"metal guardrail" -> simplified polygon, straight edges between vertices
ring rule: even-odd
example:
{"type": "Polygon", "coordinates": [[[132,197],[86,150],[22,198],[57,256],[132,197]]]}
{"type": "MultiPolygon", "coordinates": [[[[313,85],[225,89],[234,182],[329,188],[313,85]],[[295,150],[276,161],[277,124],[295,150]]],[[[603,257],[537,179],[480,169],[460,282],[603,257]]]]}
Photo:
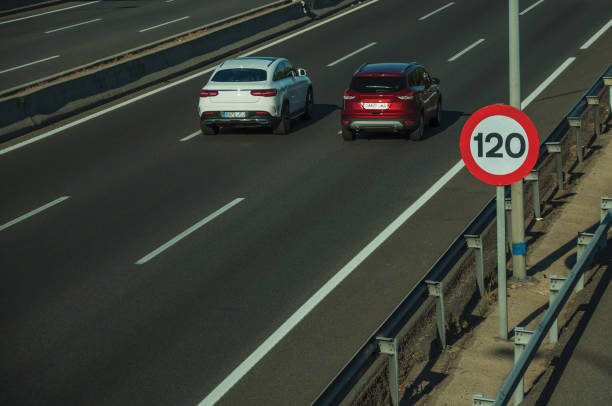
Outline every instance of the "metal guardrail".
{"type": "MultiPolygon", "coordinates": [[[[540,345],[551,328],[555,323],[560,312],[565,304],[568,300],[574,288],[581,280],[585,270],[595,254],[598,248],[604,246],[607,239],[607,234],[612,224],[612,210],[604,209],[604,199],[611,199],[609,198],[602,198],[602,211],[606,210],[607,214],[603,217],[599,226],[595,232],[583,253],[579,257],[576,263],[572,268],[567,278],[556,295],[550,306],[534,330],[525,347],[505,381],[493,402],[489,402],[495,406],[502,406],[506,405],[514,394],[515,390],[522,380],[523,376],[529,365],[535,356],[540,345]]],[[[482,400],[486,401],[489,399],[481,399],[482,400]]],[[[522,397],[522,393],[518,395],[522,397]]]]}
{"type": "MultiPolygon", "coordinates": [[[[421,279],[396,308],[375,331],[311,404],[311,406],[330,406],[339,404],[382,353],[380,342],[396,336],[429,297],[427,283],[433,281],[442,281],[459,261],[468,249],[465,235],[480,235],[492,222],[496,216],[496,204],[494,196],[421,279]]],[[[610,105],[612,113],[612,64],[602,75],[568,113],[540,146],[539,157],[530,180],[538,180],[538,171],[553,153],[557,155],[558,188],[563,190],[563,179],[561,171],[561,142],[567,135],[570,124],[570,118],[582,121],[582,117],[589,105],[586,98],[596,93],[602,95],[601,85],[610,87],[610,105]]],[[[534,192],[534,215],[539,219],[539,191],[534,192]]],[[[397,353],[384,352],[395,356],[395,365],[397,365],[397,353]]],[[[505,198],[510,196],[509,188],[506,188],[505,198]]],[[[397,403],[394,393],[391,393],[392,401],[397,403]]],[[[534,189],[539,188],[536,181],[534,189]]],[[[397,351],[395,338],[393,343],[397,351]]],[[[395,371],[395,379],[397,379],[397,371],[395,371]]],[[[396,386],[391,381],[390,386],[396,386]]],[[[509,393],[515,388],[515,383],[509,393]]]]}

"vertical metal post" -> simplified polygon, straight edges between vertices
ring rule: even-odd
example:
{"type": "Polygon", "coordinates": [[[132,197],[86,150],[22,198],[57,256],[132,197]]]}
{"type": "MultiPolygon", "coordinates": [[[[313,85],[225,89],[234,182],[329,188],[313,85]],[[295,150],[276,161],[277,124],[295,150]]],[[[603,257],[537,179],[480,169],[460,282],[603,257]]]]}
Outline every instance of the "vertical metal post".
{"type": "Polygon", "coordinates": [[[376,340],[378,344],[380,352],[383,354],[389,355],[388,374],[388,379],[391,402],[391,406],[399,406],[399,367],[397,345],[397,339],[378,336],[376,340]]]}
{"type": "Polygon", "coordinates": [[[539,187],[539,173],[538,169],[533,169],[530,173],[526,175],[525,180],[532,182],[533,208],[534,206],[534,216],[537,221],[542,221],[541,212],[540,198],[539,187]]]}
{"type": "Polygon", "coordinates": [[[607,214],[612,208],[612,197],[601,197],[601,206],[600,204],[601,211],[600,222],[603,222],[604,219],[607,214]]]}
{"type": "Polygon", "coordinates": [[[561,142],[547,142],[545,143],[548,153],[555,155],[555,160],[557,176],[557,182],[558,190],[563,190],[564,186],[563,178],[561,150],[561,142]]]}
{"type": "Polygon", "coordinates": [[[507,320],[507,290],[506,277],[507,279],[506,264],[505,237],[505,212],[504,208],[505,202],[504,186],[496,186],[497,236],[497,259],[498,281],[498,297],[499,319],[498,328],[499,326],[499,337],[504,340],[507,340],[508,323],[507,320]]]}
{"type": "Polygon", "coordinates": [[[485,397],[481,394],[472,394],[472,406],[484,406],[493,405],[496,399],[492,398],[487,398],[485,397]]]}
{"type": "MultiPolygon", "coordinates": [[[[579,232],[577,240],[577,262],[582,256],[587,246],[591,241],[595,235],[593,233],[579,232]]],[[[580,277],[577,283],[575,288],[575,292],[578,292],[582,290],[584,286],[584,270],[580,273],[580,277]]],[[[588,264],[585,265],[588,266],[588,264]]]]}
{"type": "Polygon", "coordinates": [[[598,96],[586,96],[587,103],[593,107],[594,111],[594,126],[595,134],[598,139],[601,134],[600,115],[600,110],[599,101],[600,95],[596,95],[598,96]]]}
{"type": "MultiPolygon", "coordinates": [[[[529,340],[534,333],[534,331],[521,328],[522,327],[516,327],[514,331],[515,331],[514,339],[515,343],[514,348],[514,363],[516,364],[529,340]]],[[[518,405],[522,402],[524,395],[524,378],[521,378],[515,390],[514,395],[514,405],[518,405]]]]}
{"type": "Polygon", "coordinates": [[[446,329],[445,316],[444,306],[443,287],[442,282],[438,282],[429,280],[425,280],[428,290],[430,296],[437,297],[436,304],[436,310],[437,328],[441,344],[443,349],[447,348],[446,347],[446,342],[445,327],[446,329]]]}
{"type": "Polygon", "coordinates": [[[506,230],[508,249],[508,253],[512,255],[512,247],[511,243],[512,239],[512,226],[511,217],[512,205],[511,198],[505,198],[504,205],[505,205],[506,217],[506,230]]]}
{"type": "MultiPolygon", "coordinates": [[[[524,221],[523,190],[523,181],[522,179],[511,185],[512,211],[512,247],[513,269],[513,276],[520,280],[526,279],[525,258],[526,251],[524,221]]],[[[510,105],[521,110],[520,73],[520,44],[519,21],[519,0],[509,0],[509,83],[510,105]]]]}
{"type": "Polygon", "coordinates": [[[484,263],[482,241],[482,237],[479,235],[463,235],[466,240],[468,248],[473,248],[477,250],[475,257],[476,257],[476,279],[478,288],[481,296],[485,295],[484,294],[484,263]]]}
{"type": "MultiPolygon", "coordinates": [[[[552,274],[549,279],[549,306],[551,306],[557,294],[561,288],[563,284],[567,278],[565,277],[559,277],[552,274]]],[[[558,340],[558,321],[559,320],[555,319],[550,329],[550,342],[555,344],[558,340]]]]}

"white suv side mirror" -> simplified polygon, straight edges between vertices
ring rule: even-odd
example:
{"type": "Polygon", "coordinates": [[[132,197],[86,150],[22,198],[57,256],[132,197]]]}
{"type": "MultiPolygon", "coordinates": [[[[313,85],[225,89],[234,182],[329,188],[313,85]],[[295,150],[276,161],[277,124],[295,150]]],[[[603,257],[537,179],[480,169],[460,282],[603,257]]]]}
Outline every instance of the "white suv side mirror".
{"type": "Polygon", "coordinates": [[[302,68],[298,68],[297,70],[298,74],[298,76],[306,76],[307,74],[306,70],[302,68]]]}

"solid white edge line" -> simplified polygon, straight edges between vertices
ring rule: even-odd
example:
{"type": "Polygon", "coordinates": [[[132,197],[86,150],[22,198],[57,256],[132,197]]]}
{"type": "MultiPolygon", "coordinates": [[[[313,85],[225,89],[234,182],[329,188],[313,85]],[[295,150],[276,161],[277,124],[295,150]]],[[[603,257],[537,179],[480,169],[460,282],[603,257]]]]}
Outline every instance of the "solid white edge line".
{"type": "Polygon", "coordinates": [[[154,26],[139,30],[138,32],[141,33],[147,31],[164,26],[180,21],[181,21],[191,17],[190,16],[186,16],[177,19],[159,24],[155,26],[154,26]]]}
{"type": "Polygon", "coordinates": [[[181,142],[187,141],[201,134],[201,131],[197,131],[185,137],[180,139],[181,142]]]}
{"type": "Polygon", "coordinates": [[[602,35],[612,26],[612,19],[607,23],[597,32],[579,48],[583,50],[587,49],[602,35]]]}
{"type": "Polygon", "coordinates": [[[98,1],[94,1],[86,3],[55,10],[50,11],[34,15],[27,16],[18,18],[16,19],[4,21],[0,22],[0,25],[32,18],[40,16],[58,12],[66,10],[75,8],[89,5],[101,2],[103,0],[96,0],[98,1]]]}
{"type": "MultiPolygon", "coordinates": [[[[148,97],[206,74],[214,70],[218,65],[193,74],[163,86],[99,111],[90,115],[69,123],[50,131],[0,150],[0,155],[7,153],[51,136],[65,130],[123,107],[148,97]]],[[[318,23],[314,25],[255,49],[242,55],[243,56],[248,56],[302,34],[322,25],[323,25],[368,6],[376,3],[380,0],[374,0],[351,9],[329,19],[318,23]]]]}
{"type": "Polygon", "coordinates": [[[547,87],[577,58],[571,57],[565,61],[546,79],[521,103],[521,110],[525,109],[543,90],[547,87]]]}
{"type": "Polygon", "coordinates": [[[318,27],[336,20],[370,5],[377,3],[380,0],[371,0],[371,1],[356,7],[350,9],[326,20],[320,22],[304,29],[300,31],[290,34],[285,37],[245,53],[239,56],[245,57],[249,56],[275,45],[281,43],[318,27]]]}
{"type": "Polygon", "coordinates": [[[481,38],[458,53],[452,57],[448,59],[448,62],[450,62],[454,61],[472,49],[477,46],[481,43],[485,41],[485,39],[481,38]]]}
{"type": "Polygon", "coordinates": [[[60,28],[54,29],[47,31],[45,31],[45,34],[48,34],[67,29],[83,25],[102,20],[102,18],[98,18],[96,19],[95,19],[83,22],[60,28]]]}
{"type": "Polygon", "coordinates": [[[144,264],[167,249],[203,226],[228,210],[245,199],[243,198],[237,198],[222,207],[179,234],[139,260],[135,264],[139,265],[144,264]]]}
{"type": "Polygon", "coordinates": [[[0,232],[18,223],[43,211],[66,200],[71,196],[63,196],[59,198],[42,206],[27,213],[3,225],[0,225],[0,232]]]}
{"type": "Polygon", "coordinates": [[[358,49],[347,55],[327,65],[327,67],[331,67],[337,64],[338,63],[343,61],[357,54],[362,51],[371,47],[377,44],[376,42],[373,42],[363,47],[358,49]]]}
{"type": "Polygon", "coordinates": [[[0,74],[15,70],[32,65],[42,62],[57,58],[61,55],[56,55],[50,57],[39,60],[25,64],[15,67],[0,71],[0,74]]]}
{"type": "Polygon", "coordinates": [[[422,21],[443,10],[455,4],[455,2],[451,2],[447,4],[427,14],[423,16],[418,19],[420,21],[422,21]]]}
{"type": "Polygon", "coordinates": [[[540,0],[528,7],[518,14],[522,16],[543,2],[545,0],[540,0]]]}
{"type": "MultiPolygon", "coordinates": [[[[429,200],[440,190],[465,166],[461,159],[437,181],[420,197],[401,214],[327,282],[259,346],[201,401],[197,406],[212,406],[218,401],[269,352],[305,317],[359,265],[391,235],[400,227],[429,200]]],[[[529,95],[522,104],[523,109],[553,81],[575,58],[570,58],[529,95]]]]}
{"type": "Polygon", "coordinates": [[[418,199],[412,204],[391,223],[376,237],[342,268],[294,313],[236,368],[211,392],[197,406],[212,406],[220,399],[278,343],[332,291],[347,277],[374,251],[415,213],[451,179],[464,167],[463,161],[459,161],[437,181],[418,199]]]}

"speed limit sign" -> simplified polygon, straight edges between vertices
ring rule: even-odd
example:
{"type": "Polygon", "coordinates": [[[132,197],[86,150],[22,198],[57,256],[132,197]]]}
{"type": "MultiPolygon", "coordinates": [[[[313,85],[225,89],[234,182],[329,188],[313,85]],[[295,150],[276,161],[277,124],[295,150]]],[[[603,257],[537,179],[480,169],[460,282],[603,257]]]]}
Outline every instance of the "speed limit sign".
{"type": "Polygon", "coordinates": [[[460,140],[460,149],[463,160],[469,171],[477,178],[486,183],[499,186],[512,184],[526,176],[537,162],[539,148],[539,140],[536,128],[530,119],[521,111],[513,107],[499,104],[487,106],[476,111],[467,121],[462,130],[460,140]]]}

